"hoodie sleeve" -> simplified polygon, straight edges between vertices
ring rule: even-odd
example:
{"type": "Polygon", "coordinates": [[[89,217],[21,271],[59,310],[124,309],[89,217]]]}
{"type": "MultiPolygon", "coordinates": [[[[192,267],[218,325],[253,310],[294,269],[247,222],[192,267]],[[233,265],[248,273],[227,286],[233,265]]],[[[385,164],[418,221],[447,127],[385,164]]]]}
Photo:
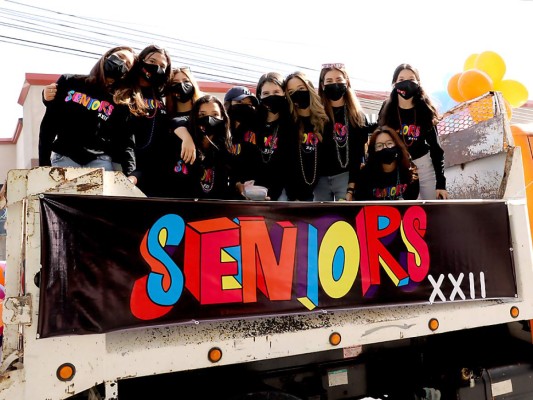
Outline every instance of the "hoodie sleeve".
{"type": "Polygon", "coordinates": [[[426,141],[430,148],[430,155],[435,172],[436,180],[436,190],[446,190],[446,180],[444,172],[445,168],[444,159],[444,152],[438,140],[437,131],[436,127],[432,125],[432,127],[427,133],[426,141]]]}
{"type": "Polygon", "coordinates": [[[50,101],[45,101],[43,96],[43,102],[46,107],[45,113],[41,122],[39,133],[39,142],[38,146],[39,160],[39,166],[51,166],[51,162],[50,160],[52,149],[52,145],[55,139],[57,132],[57,126],[60,116],[58,110],[58,105],[61,103],[59,99],[62,95],[62,91],[68,78],[64,75],[61,75],[57,82],[57,90],[56,97],[50,101]]]}

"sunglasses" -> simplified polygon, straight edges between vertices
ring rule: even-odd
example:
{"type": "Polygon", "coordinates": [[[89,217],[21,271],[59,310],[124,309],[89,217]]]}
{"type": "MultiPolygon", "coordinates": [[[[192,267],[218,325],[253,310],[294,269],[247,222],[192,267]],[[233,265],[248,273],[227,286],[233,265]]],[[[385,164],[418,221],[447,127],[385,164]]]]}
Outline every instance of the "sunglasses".
{"type": "Polygon", "coordinates": [[[322,69],[335,68],[339,69],[343,69],[345,68],[345,64],[343,63],[331,63],[329,64],[322,64],[322,69]]]}

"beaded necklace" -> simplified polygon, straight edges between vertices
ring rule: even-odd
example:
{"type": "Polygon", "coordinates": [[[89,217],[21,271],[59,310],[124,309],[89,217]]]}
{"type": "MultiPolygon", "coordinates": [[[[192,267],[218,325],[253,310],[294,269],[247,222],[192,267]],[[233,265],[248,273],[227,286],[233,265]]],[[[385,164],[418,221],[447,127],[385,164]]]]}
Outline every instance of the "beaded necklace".
{"type": "Polygon", "coordinates": [[[152,123],[151,130],[149,137],[145,145],[139,147],[138,145],[137,149],[142,150],[146,149],[151,143],[152,141],[155,129],[155,124],[156,120],[155,115],[157,113],[157,109],[156,108],[153,116],[149,116],[146,118],[150,118],[152,119],[152,123]]]}
{"type": "Polygon", "coordinates": [[[305,172],[305,170],[302,157],[302,146],[300,142],[299,149],[299,158],[301,169],[302,175],[305,183],[310,186],[313,185],[316,179],[317,169],[318,151],[318,149],[315,145],[314,154],[314,160],[313,177],[310,183],[309,180],[308,182],[305,172]]]}
{"type": "Polygon", "coordinates": [[[349,126],[347,118],[347,114],[346,105],[344,105],[344,124],[346,131],[346,140],[343,144],[339,144],[337,140],[334,140],[336,149],[337,157],[338,160],[341,167],[341,168],[345,169],[348,165],[349,161],[349,145],[348,147],[349,139],[349,126]],[[341,157],[340,148],[345,148],[345,163],[342,162],[341,157]]]}
{"type": "MultiPolygon", "coordinates": [[[[155,124],[156,118],[155,118],[158,111],[158,101],[154,98],[153,100],[152,98],[154,105],[154,110],[152,115],[149,114],[145,117],[152,120],[152,122],[151,131],[147,141],[143,146],[136,146],[137,149],[142,150],[146,149],[151,143],[152,141],[155,129],[155,124]]],[[[145,98],[145,103],[149,108],[149,104],[148,99],[145,98]]]]}

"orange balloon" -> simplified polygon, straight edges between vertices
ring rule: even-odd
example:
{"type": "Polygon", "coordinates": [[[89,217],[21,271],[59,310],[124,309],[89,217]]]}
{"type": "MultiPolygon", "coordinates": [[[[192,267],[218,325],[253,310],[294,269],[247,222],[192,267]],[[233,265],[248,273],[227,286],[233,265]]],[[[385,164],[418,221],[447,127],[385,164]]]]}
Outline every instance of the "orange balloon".
{"type": "Polygon", "coordinates": [[[457,102],[461,102],[465,101],[465,98],[460,94],[458,86],[458,81],[462,73],[457,73],[450,78],[448,82],[447,89],[448,93],[453,100],[457,102]]]}
{"type": "Polygon", "coordinates": [[[489,75],[482,71],[477,69],[469,69],[471,70],[464,71],[459,78],[458,82],[458,86],[459,92],[465,100],[470,100],[480,96],[492,90],[493,90],[493,82],[489,75]]]}
{"type": "Polygon", "coordinates": [[[476,52],[475,54],[471,54],[465,61],[463,69],[463,71],[467,71],[467,70],[475,68],[475,63],[478,56],[478,55],[476,52]]]}

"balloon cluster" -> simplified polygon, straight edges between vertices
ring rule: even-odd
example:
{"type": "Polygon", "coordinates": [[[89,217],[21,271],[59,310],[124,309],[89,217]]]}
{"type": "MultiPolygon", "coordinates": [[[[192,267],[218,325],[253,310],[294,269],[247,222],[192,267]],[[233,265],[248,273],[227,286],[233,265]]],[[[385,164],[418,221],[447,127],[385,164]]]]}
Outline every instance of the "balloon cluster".
{"type": "Polygon", "coordinates": [[[528,92],[525,86],[521,83],[512,79],[503,79],[506,71],[506,65],[502,57],[493,51],[485,51],[478,54],[472,54],[465,60],[463,72],[454,74],[449,80],[447,87],[448,93],[453,100],[461,102],[473,99],[482,95],[490,91],[498,91],[502,93],[504,99],[509,107],[516,108],[522,106],[528,99],[528,92]]]}

